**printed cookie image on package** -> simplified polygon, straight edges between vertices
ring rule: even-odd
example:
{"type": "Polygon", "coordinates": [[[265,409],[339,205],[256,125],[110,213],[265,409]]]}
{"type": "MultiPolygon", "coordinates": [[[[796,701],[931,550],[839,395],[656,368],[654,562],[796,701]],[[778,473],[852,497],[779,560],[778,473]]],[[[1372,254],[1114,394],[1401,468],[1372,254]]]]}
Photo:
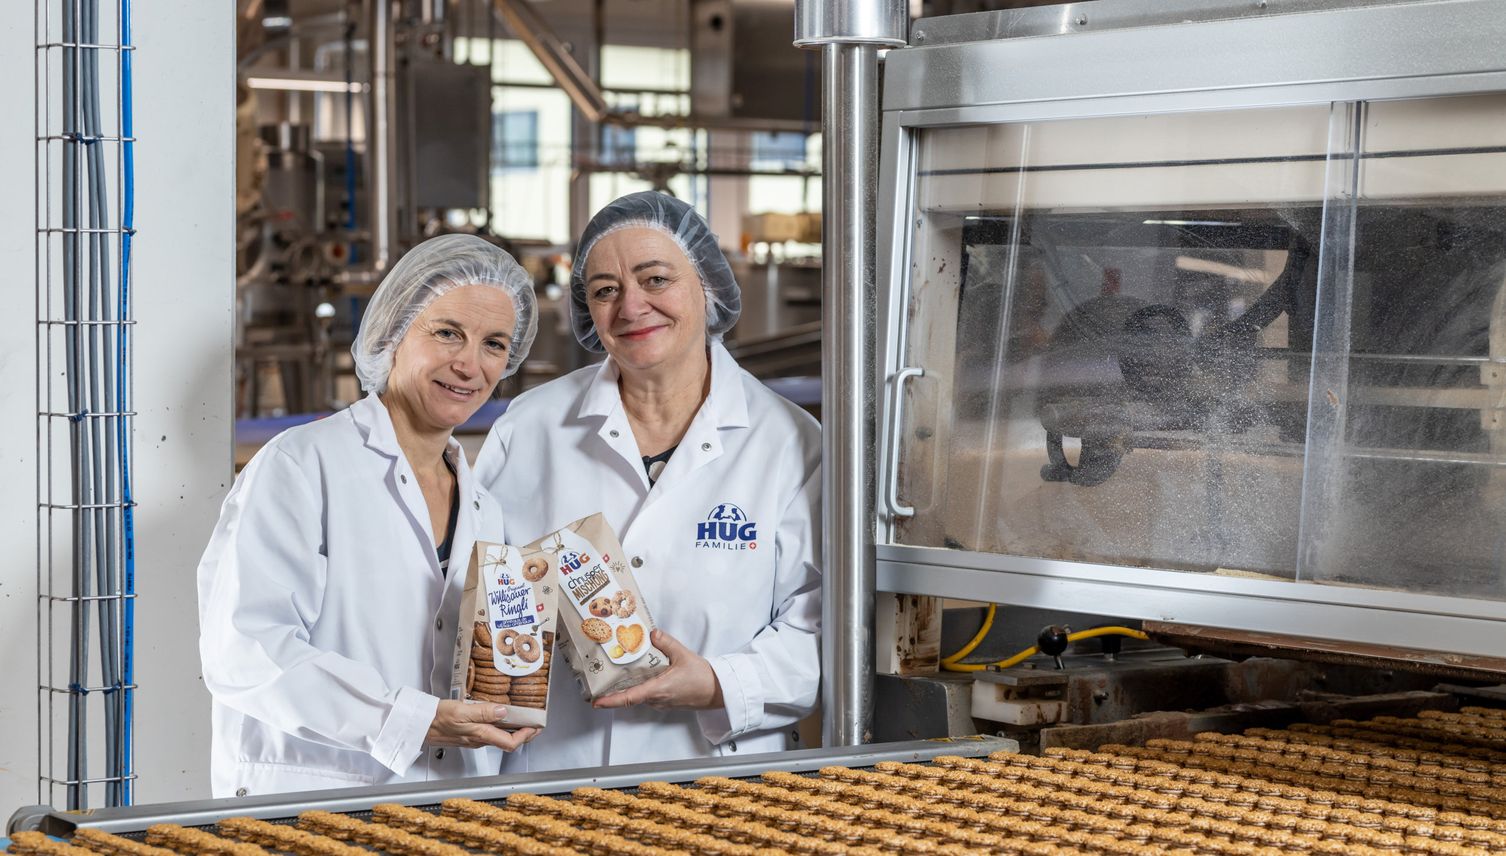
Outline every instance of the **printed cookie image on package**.
{"type": "Polygon", "coordinates": [[[591,700],[638,685],[669,667],[668,657],[650,644],[649,637],[656,626],[624,558],[618,538],[600,514],[594,514],[541,539],[542,548],[553,555],[558,563],[561,635],[559,649],[580,680],[584,695],[591,700]]]}
{"type": "Polygon", "coordinates": [[[519,548],[504,544],[477,542],[462,595],[462,617],[456,643],[452,679],[451,698],[501,704],[508,710],[498,725],[518,727],[546,725],[549,678],[554,645],[558,582],[557,563],[552,555],[531,547],[519,548]]]}

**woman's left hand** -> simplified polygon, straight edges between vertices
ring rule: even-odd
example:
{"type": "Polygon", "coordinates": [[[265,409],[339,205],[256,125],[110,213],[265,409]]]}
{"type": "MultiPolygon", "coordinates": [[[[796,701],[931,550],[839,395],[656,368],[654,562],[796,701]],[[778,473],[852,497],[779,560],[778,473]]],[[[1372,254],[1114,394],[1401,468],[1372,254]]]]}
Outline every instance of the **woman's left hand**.
{"type": "Polygon", "coordinates": [[[657,709],[714,709],[724,705],[720,684],[708,660],[688,648],[664,631],[655,629],[650,638],[653,645],[669,657],[671,665],[667,670],[638,686],[599,698],[592,705],[597,708],[618,708],[644,704],[657,709]]]}

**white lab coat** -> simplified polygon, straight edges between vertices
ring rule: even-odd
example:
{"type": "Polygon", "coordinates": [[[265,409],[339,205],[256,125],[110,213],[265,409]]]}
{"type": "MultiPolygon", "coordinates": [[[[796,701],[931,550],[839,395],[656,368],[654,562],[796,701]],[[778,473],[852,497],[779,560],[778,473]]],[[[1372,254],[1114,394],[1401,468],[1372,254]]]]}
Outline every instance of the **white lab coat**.
{"type": "Polygon", "coordinates": [[[794,724],[815,707],[819,681],[820,580],[818,572],[821,440],[817,421],[743,371],[721,344],[712,345],[710,393],[652,489],[619,396],[617,370],[612,361],[579,370],[521,395],[495,424],[477,458],[477,477],[499,500],[509,541],[522,544],[599,510],[618,534],[656,624],[710,661],[722,688],[726,708],[708,711],[658,711],[645,706],[598,711],[585,702],[569,669],[557,669],[552,676],[548,726],[531,744],[503,759],[504,772],[536,771],[783,750],[794,746],[794,724]],[[721,541],[716,526],[701,540],[700,525],[735,520],[731,505],[743,512],[735,529],[756,536],[752,541],[721,541]]]}
{"type": "Polygon", "coordinates": [[[448,695],[454,632],[468,559],[475,539],[502,540],[501,518],[493,500],[474,480],[459,445],[452,438],[447,454],[457,469],[460,501],[447,579],[441,575],[427,506],[412,469],[398,445],[387,408],[373,395],[328,418],[283,432],[260,450],[236,479],[198,569],[200,640],[204,682],[213,696],[212,789],[216,797],[492,775],[499,771],[501,751],[428,748],[422,744],[440,699],[448,695]]]}

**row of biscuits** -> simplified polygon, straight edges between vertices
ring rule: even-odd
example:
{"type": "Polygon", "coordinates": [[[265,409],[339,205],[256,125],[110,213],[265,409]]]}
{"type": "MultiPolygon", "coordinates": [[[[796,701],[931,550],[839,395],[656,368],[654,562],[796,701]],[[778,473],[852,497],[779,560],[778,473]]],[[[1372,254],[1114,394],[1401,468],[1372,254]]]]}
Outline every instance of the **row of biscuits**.
{"type": "Polygon", "coordinates": [[[1506,714],[1468,707],[1455,713],[1251,731],[1241,735],[1199,735],[1189,740],[1149,740],[1145,746],[1106,745],[1095,751],[1053,748],[1038,756],[1000,752],[986,759],[943,756],[926,763],[881,762],[866,770],[831,766],[812,776],[770,771],[755,779],[705,777],[689,785],[646,781],[632,792],[583,787],[560,797],[518,793],[497,804],[460,799],[445,801],[438,813],[396,805],[376,805],[369,821],[327,812],[304,812],[296,828],[242,818],[223,821],[213,832],[161,824],[148,830],[146,845],[83,829],[67,844],[18,835],[12,852],[65,854],[290,853],[300,856],[337,856],[372,851],[419,856],[459,856],[470,852],[592,854],[703,853],[748,856],[766,854],[995,853],[1049,856],[1071,853],[1165,856],[1284,856],[1298,852],[1336,856],[1411,853],[1459,856],[1506,852],[1506,817],[1501,816],[1505,748],[1506,714]]]}

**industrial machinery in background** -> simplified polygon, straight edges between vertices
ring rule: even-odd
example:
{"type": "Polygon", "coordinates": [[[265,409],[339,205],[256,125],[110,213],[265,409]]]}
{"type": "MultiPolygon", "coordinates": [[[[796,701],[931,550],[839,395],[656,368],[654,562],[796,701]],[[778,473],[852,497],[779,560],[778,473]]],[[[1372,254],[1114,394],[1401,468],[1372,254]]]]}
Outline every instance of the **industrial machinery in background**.
{"type": "Polygon", "coordinates": [[[515,249],[486,229],[491,149],[491,69],[450,62],[445,3],[299,3],[288,0],[242,0],[241,8],[238,217],[238,411],[244,415],[325,411],[358,397],[347,352],[366,298],[403,251],[427,237],[456,227],[450,211],[471,213],[459,226],[515,249]]]}
{"type": "MultiPolygon", "coordinates": [[[[820,70],[786,38],[792,0],[702,0],[623,10],[628,25],[646,27],[631,16],[669,12],[685,19],[654,37],[662,41],[685,40],[692,86],[681,94],[658,90],[638,98],[615,96],[599,84],[604,11],[601,4],[557,4],[540,10],[527,0],[392,0],[241,0],[239,13],[237,413],[244,418],[327,412],[359,397],[347,352],[366,300],[385,272],[411,245],[446,230],[472,231],[510,250],[537,279],[540,307],[539,338],[523,370],[498,391],[503,398],[588,363],[593,358],[576,346],[564,316],[570,246],[498,234],[493,225],[492,175],[502,125],[493,125],[494,88],[501,78],[494,50],[484,51],[490,65],[454,61],[456,43],[515,38],[525,44],[573,106],[570,207],[572,228],[578,232],[591,213],[590,178],[599,173],[626,173],[665,189],[676,175],[734,178],[770,174],[815,177],[797,162],[753,165],[746,139],[754,130],[809,133],[816,125],[820,70]],[[602,129],[609,125],[630,141],[633,127],[712,129],[720,143],[648,162],[630,146],[605,145],[602,129]],[[557,34],[543,12],[590,36],[577,47],[557,34]],[[672,105],[682,98],[690,113],[662,113],[640,102],[672,105]]],[[[723,241],[763,300],[759,314],[731,337],[762,375],[819,374],[819,332],[808,327],[820,298],[801,279],[819,260],[800,262],[785,276],[785,262],[741,253],[747,244],[819,243],[819,224],[791,236],[752,217],[744,232],[739,211],[723,241]]],[[[508,205],[538,205],[538,200],[518,199],[508,205]]]]}
{"type": "Polygon", "coordinates": [[[1029,745],[1077,747],[1332,718],[1358,695],[1400,714],[1418,699],[1505,699],[1506,561],[1502,376],[1506,348],[1506,69],[1487,46],[1436,29],[1444,19],[1506,27],[1500,8],[1474,2],[1243,4],[1083,3],[923,19],[886,63],[879,281],[888,284],[876,332],[885,384],[877,570],[880,633],[873,733],[881,737],[999,730],[1029,745]],[[1396,26],[1392,50],[1425,60],[1416,75],[1395,65],[1377,32],[1396,26]],[[942,597],[997,604],[943,610],[942,597]]]}

